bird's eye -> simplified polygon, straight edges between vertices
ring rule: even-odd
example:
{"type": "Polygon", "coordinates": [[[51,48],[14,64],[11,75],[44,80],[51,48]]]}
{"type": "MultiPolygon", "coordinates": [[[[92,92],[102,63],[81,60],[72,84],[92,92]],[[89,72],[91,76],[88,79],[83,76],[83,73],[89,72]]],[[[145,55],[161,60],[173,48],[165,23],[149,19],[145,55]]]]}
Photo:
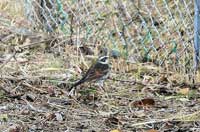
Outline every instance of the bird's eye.
{"type": "Polygon", "coordinates": [[[104,62],[106,61],[106,60],[105,58],[100,61],[104,62]]]}
{"type": "Polygon", "coordinates": [[[105,61],[109,58],[106,56],[105,56],[101,58],[100,61],[105,62],[107,62],[105,61]]]}

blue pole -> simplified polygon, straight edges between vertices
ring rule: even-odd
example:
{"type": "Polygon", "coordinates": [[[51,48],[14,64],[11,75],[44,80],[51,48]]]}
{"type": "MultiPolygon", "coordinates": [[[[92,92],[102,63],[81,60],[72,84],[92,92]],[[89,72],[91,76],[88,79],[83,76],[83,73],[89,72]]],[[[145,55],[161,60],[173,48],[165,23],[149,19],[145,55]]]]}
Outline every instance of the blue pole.
{"type": "Polygon", "coordinates": [[[194,45],[195,53],[194,64],[196,70],[198,67],[199,62],[200,58],[199,59],[200,44],[200,0],[193,0],[195,1],[194,6],[195,10],[193,11],[195,11],[194,20],[194,45]]]}

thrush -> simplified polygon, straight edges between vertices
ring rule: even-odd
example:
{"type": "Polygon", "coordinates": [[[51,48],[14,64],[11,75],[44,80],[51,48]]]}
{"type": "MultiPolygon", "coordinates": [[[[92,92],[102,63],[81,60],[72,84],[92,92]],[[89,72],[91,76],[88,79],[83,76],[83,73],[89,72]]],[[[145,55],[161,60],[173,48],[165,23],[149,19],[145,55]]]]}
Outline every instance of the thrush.
{"type": "Polygon", "coordinates": [[[70,89],[71,91],[74,88],[78,87],[77,86],[82,84],[86,82],[90,82],[94,81],[99,83],[101,87],[103,87],[103,83],[105,79],[107,79],[110,69],[109,63],[108,60],[109,56],[107,54],[107,48],[106,51],[101,51],[102,56],[101,54],[99,57],[90,67],[80,80],[73,84],[70,89]]]}

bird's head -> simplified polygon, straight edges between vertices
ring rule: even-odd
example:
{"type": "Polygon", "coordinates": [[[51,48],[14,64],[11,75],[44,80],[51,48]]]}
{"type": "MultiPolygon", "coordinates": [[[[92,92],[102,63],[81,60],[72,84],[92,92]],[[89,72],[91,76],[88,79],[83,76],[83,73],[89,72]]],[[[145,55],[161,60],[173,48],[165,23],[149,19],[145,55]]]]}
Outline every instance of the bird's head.
{"type": "Polygon", "coordinates": [[[100,62],[102,64],[108,64],[109,55],[108,54],[108,48],[104,47],[100,49],[99,54],[98,62],[100,62]]]}
{"type": "Polygon", "coordinates": [[[99,53],[99,57],[108,56],[109,52],[108,53],[108,48],[106,47],[102,47],[104,48],[100,48],[99,53]]]}

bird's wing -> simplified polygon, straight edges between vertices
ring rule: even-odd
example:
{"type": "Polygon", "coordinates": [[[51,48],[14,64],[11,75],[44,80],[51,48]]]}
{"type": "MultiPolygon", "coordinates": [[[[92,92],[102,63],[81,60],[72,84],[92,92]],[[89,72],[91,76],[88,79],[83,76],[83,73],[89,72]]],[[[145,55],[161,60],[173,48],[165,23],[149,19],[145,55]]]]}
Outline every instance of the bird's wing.
{"type": "Polygon", "coordinates": [[[109,72],[109,65],[105,64],[101,64],[97,63],[89,69],[85,75],[86,75],[85,80],[86,81],[91,81],[92,80],[99,79],[105,75],[109,72]]]}
{"type": "Polygon", "coordinates": [[[98,64],[94,64],[96,65],[91,66],[86,73],[84,77],[83,77],[85,81],[90,81],[98,78],[102,76],[102,74],[99,68],[98,69],[98,64]]]}
{"type": "Polygon", "coordinates": [[[71,86],[74,87],[75,87],[85,82],[94,80],[99,79],[100,79],[109,72],[109,65],[107,64],[99,64],[98,62],[96,63],[90,67],[83,77],[82,78],[82,79],[77,82],[73,85],[71,86]]]}
{"type": "Polygon", "coordinates": [[[81,79],[77,82],[71,86],[71,88],[75,87],[85,82],[90,80],[92,75],[95,73],[94,67],[95,69],[96,65],[95,64],[91,66],[81,79]]]}

